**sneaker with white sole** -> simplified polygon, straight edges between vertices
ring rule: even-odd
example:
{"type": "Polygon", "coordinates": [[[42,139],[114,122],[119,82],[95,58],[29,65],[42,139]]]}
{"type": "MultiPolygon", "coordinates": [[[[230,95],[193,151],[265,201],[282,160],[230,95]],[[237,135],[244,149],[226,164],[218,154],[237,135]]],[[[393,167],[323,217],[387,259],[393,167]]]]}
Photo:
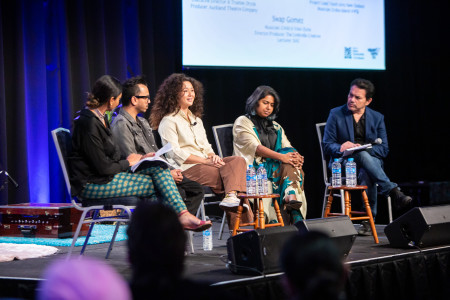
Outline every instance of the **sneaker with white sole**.
{"type": "MultiPolygon", "coordinates": [[[[225,198],[221,201],[219,205],[221,209],[226,210],[224,211],[236,212],[240,202],[240,199],[233,193],[229,193],[231,194],[227,194],[225,198]]],[[[248,205],[244,203],[243,205],[243,209],[242,213],[243,213],[247,212],[249,208],[248,205]]]]}

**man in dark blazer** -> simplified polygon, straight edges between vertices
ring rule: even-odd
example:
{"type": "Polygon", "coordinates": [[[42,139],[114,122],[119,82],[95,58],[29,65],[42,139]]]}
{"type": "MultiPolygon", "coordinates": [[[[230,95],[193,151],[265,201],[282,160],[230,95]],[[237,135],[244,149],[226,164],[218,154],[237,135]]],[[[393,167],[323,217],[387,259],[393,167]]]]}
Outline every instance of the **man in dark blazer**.
{"type": "MultiPolygon", "coordinates": [[[[350,89],[347,100],[347,104],[332,109],[328,117],[324,133],[323,142],[324,152],[332,158],[340,158],[347,149],[374,142],[378,137],[382,140],[381,144],[376,144],[371,148],[354,152],[345,158],[353,157],[357,166],[359,184],[368,186],[367,192],[373,216],[375,217],[377,212],[377,193],[387,196],[391,196],[395,206],[398,209],[408,206],[412,200],[412,198],[403,194],[396,183],[390,181],[383,168],[383,160],[387,155],[389,151],[386,130],[383,115],[369,108],[374,92],[374,85],[368,80],[358,78],[351,82],[350,89]]],[[[366,230],[371,228],[364,223],[359,234],[372,234],[366,230]]],[[[343,160],[344,167],[347,160],[343,160]]]]}

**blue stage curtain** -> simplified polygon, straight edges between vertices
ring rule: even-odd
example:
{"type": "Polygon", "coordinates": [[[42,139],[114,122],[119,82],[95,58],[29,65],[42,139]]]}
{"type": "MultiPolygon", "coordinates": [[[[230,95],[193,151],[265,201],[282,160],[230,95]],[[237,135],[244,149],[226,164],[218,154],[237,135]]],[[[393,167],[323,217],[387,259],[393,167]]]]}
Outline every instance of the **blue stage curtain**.
{"type": "MultiPolygon", "coordinates": [[[[164,42],[155,44],[154,22],[162,18],[154,14],[153,1],[135,0],[97,0],[93,1],[33,0],[0,1],[0,170],[7,170],[19,184],[18,189],[9,185],[8,192],[0,190],[0,204],[29,202],[33,203],[68,202],[69,198],[50,131],[60,126],[71,129],[75,113],[83,107],[86,95],[94,81],[103,74],[109,74],[123,80],[135,75],[145,74],[150,83],[151,92],[155,93],[155,61],[164,53],[156,54],[155,45],[164,47],[164,42]]],[[[174,13],[170,11],[170,4],[163,7],[169,32],[173,30],[173,20],[174,13]]],[[[169,64],[158,71],[162,79],[173,72],[174,64],[169,64]]]]}

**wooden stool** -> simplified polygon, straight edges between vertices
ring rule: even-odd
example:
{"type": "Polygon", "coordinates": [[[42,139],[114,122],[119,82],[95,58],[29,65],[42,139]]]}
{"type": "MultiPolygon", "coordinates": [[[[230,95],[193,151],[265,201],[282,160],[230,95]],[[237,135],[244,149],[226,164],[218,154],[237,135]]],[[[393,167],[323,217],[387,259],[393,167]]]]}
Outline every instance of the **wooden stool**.
{"type": "Polygon", "coordinates": [[[324,217],[337,216],[343,215],[339,213],[332,213],[330,212],[333,199],[333,190],[343,190],[345,198],[345,206],[344,215],[345,215],[349,216],[350,220],[368,220],[370,224],[375,243],[379,243],[374,221],[373,217],[366,192],[367,186],[360,186],[358,185],[354,187],[340,186],[335,187],[331,186],[327,187],[330,191],[324,214],[324,217]],[[349,191],[360,190],[362,194],[364,205],[366,212],[352,211],[351,208],[351,199],[349,191]],[[360,215],[357,217],[352,215],[360,215]]]}
{"type": "Polygon", "coordinates": [[[236,221],[233,229],[232,236],[234,236],[239,232],[243,232],[253,230],[251,229],[239,228],[245,226],[252,226],[256,229],[263,229],[269,227],[284,226],[284,224],[279,207],[279,205],[276,199],[280,197],[280,194],[258,195],[239,194],[236,196],[240,199],[240,203],[238,207],[236,221]],[[278,223],[265,224],[264,209],[263,202],[263,198],[271,198],[276,212],[278,223]],[[248,223],[241,223],[241,218],[243,209],[244,199],[254,199],[253,207],[254,217],[254,222],[248,223]]]}

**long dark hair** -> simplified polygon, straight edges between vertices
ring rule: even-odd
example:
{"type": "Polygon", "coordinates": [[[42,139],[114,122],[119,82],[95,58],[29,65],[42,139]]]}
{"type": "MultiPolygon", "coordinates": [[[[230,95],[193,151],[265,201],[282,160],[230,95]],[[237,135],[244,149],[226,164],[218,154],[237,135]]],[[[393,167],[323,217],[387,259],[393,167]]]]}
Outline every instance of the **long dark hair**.
{"type": "Polygon", "coordinates": [[[197,117],[201,118],[203,114],[203,96],[204,92],[203,85],[197,80],[182,73],[174,73],[164,80],[158,89],[152,108],[149,121],[153,129],[157,129],[163,117],[169,114],[176,114],[180,108],[178,104],[178,101],[183,88],[183,82],[188,81],[192,84],[195,92],[195,97],[193,105],[189,107],[189,110],[197,117]]]}
{"type": "Polygon", "coordinates": [[[277,93],[272,87],[263,85],[262,86],[258,86],[255,90],[246,101],[246,114],[254,116],[256,113],[256,108],[258,104],[258,101],[267,96],[268,95],[270,95],[274,97],[274,109],[271,115],[266,118],[272,121],[277,117],[277,113],[279,112],[280,103],[280,99],[277,93]]]}
{"type": "Polygon", "coordinates": [[[122,85],[118,79],[109,75],[103,75],[95,82],[91,92],[87,94],[87,99],[85,105],[89,108],[94,109],[99,107],[105,104],[112,97],[116,98],[118,96],[122,93],[122,85]]]}

